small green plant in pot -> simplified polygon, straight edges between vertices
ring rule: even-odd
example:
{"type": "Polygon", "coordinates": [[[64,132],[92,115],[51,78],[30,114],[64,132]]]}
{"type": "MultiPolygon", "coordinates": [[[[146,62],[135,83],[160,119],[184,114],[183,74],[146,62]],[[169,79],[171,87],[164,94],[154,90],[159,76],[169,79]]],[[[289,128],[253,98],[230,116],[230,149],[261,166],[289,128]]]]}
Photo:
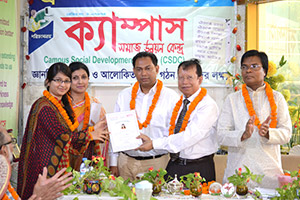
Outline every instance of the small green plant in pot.
{"type": "Polygon", "coordinates": [[[99,194],[99,193],[101,190],[101,182],[103,178],[107,178],[109,176],[110,172],[109,172],[107,167],[105,165],[104,167],[104,162],[103,158],[97,157],[93,157],[92,161],[90,160],[88,160],[84,161],[87,171],[86,172],[82,177],[83,181],[83,192],[87,193],[88,194],[99,194]]]}
{"type": "Polygon", "coordinates": [[[180,182],[183,182],[185,186],[185,187],[189,188],[191,195],[196,197],[202,195],[202,182],[204,182],[206,181],[204,177],[201,177],[199,172],[194,172],[196,173],[190,173],[186,175],[181,176],[180,178],[180,182]]]}
{"type": "Polygon", "coordinates": [[[245,166],[243,167],[247,170],[243,172],[242,173],[242,168],[237,169],[235,170],[235,174],[229,177],[228,176],[228,181],[236,186],[236,193],[239,195],[245,195],[249,192],[248,191],[247,183],[251,180],[255,182],[260,183],[261,182],[264,175],[257,175],[253,174],[247,166],[245,166]]]}
{"type": "Polygon", "coordinates": [[[152,166],[151,168],[149,168],[147,173],[143,173],[145,174],[141,177],[142,180],[146,180],[153,184],[153,194],[155,195],[160,193],[162,185],[164,185],[166,181],[165,181],[164,177],[167,173],[167,171],[166,170],[161,168],[158,170],[154,170],[152,166]]]}

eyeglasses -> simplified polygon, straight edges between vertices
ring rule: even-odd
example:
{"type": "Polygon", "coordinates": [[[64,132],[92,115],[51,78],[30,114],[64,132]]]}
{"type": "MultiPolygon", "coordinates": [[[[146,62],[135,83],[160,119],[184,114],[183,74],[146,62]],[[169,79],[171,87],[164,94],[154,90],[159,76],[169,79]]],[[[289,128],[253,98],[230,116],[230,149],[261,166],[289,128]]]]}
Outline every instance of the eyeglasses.
{"type": "Polygon", "coordinates": [[[242,65],[241,68],[242,71],[247,71],[249,69],[255,71],[256,71],[260,70],[261,66],[257,64],[252,64],[248,67],[247,65],[242,65]]]}
{"type": "Polygon", "coordinates": [[[65,84],[70,84],[71,82],[72,81],[66,80],[64,81],[60,79],[53,79],[53,81],[60,84],[64,83],[65,84]]]}
{"type": "Polygon", "coordinates": [[[12,143],[13,144],[17,144],[17,139],[12,137],[11,139],[12,140],[8,142],[1,145],[0,146],[0,150],[2,146],[8,145],[12,143]]]}

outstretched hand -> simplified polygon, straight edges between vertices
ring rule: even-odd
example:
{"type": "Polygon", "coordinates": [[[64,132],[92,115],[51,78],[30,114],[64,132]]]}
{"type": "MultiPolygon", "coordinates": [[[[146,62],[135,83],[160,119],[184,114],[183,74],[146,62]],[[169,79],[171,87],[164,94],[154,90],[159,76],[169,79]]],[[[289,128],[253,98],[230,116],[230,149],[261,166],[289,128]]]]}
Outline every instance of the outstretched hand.
{"type": "Polygon", "coordinates": [[[250,116],[250,118],[247,123],[245,129],[245,130],[241,138],[241,142],[242,141],[251,137],[254,130],[254,128],[255,116],[250,116]]]}
{"type": "Polygon", "coordinates": [[[153,144],[151,139],[147,136],[143,134],[141,134],[136,138],[138,139],[142,139],[143,143],[143,144],[139,146],[136,150],[144,151],[148,151],[153,149],[153,144]]]}
{"type": "Polygon", "coordinates": [[[56,173],[53,177],[49,178],[47,178],[47,169],[45,166],[43,169],[43,173],[42,175],[40,174],[36,184],[35,184],[32,198],[35,199],[51,200],[56,199],[64,194],[60,193],[72,184],[66,184],[72,180],[72,173],[65,173],[66,169],[66,168],[63,169],[56,173]]]}
{"type": "Polygon", "coordinates": [[[271,118],[269,115],[268,117],[262,124],[259,130],[259,135],[268,139],[269,139],[269,123],[271,119],[271,118]]]}

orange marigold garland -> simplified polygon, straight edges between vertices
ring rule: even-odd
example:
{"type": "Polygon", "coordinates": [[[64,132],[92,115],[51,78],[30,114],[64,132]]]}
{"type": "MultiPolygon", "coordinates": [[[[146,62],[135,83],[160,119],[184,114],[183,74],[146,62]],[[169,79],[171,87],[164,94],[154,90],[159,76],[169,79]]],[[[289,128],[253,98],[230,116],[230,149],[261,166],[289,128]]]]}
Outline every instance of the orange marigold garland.
{"type": "Polygon", "coordinates": [[[43,95],[57,107],[61,115],[62,115],[71,131],[73,132],[78,126],[79,124],[75,116],[75,119],[74,117],[75,122],[73,124],[65,110],[55,97],[53,97],[46,89],[43,93],[43,95]]]}
{"type": "MultiPolygon", "coordinates": [[[[277,112],[276,114],[277,107],[274,97],[272,88],[270,86],[267,82],[264,82],[266,86],[265,87],[265,91],[269,101],[271,110],[271,117],[270,128],[276,128],[277,124],[277,112]]],[[[255,116],[255,120],[254,124],[260,129],[261,125],[260,120],[259,120],[253,107],[253,105],[250,96],[246,87],[246,84],[243,84],[242,87],[242,94],[244,98],[247,109],[250,116],[255,116]]]]}
{"type": "MultiPolygon", "coordinates": [[[[17,193],[11,185],[9,182],[8,188],[7,188],[10,193],[15,200],[16,200],[20,199],[17,193]]],[[[10,200],[10,199],[7,194],[4,194],[4,197],[3,195],[2,200],[10,200]]]]}
{"type": "MultiPolygon", "coordinates": [[[[146,128],[150,122],[152,117],[152,114],[155,108],[157,102],[159,98],[162,88],[163,84],[162,81],[158,80],[157,81],[157,87],[156,92],[153,97],[151,106],[149,108],[148,113],[146,119],[143,123],[140,123],[138,119],[138,121],[139,129],[146,128]]],[[[139,88],[139,84],[140,83],[136,82],[133,87],[132,90],[130,105],[130,109],[133,110],[135,109],[136,102],[135,100],[137,96],[137,92],[139,88]]]]}
{"type": "MultiPolygon", "coordinates": [[[[197,96],[191,103],[187,111],[183,120],[183,122],[179,132],[181,132],[185,130],[187,126],[188,122],[189,119],[191,114],[194,110],[198,104],[204,97],[207,93],[207,91],[205,88],[201,88],[201,90],[199,94],[197,96]]],[[[182,102],[183,96],[181,96],[180,100],[177,102],[175,108],[173,109],[172,116],[170,122],[169,135],[170,135],[174,134],[175,124],[176,119],[178,114],[178,112],[182,104],[182,102]]]]}

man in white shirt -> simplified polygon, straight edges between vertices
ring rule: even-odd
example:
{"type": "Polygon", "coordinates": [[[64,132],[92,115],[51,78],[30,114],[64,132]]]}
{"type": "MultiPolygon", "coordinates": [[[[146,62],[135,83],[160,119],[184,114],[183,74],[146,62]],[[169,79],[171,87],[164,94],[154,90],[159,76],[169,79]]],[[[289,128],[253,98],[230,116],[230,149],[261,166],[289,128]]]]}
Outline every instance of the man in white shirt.
{"type": "MultiPolygon", "coordinates": [[[[168,132],[169,123],[173,107],[178,99],[179,98],[176,92],[163,86],[162,82],[156,78],[159,71],[159,67],[157,58],[153,53],[147,52],[139,52],[132,60],[134,73],[138,81],[131,87],[127,88],[120,92],[115,107],[115,112],[119,112],[131,110],[136,110],[140,128],[140,132],[152,138],[160,138],[166,136],[168,132]]],[[[147,172],[150,167],[153,167],[154,169],[165,168],[169,159],[168,150],[151,150],[146,152],[131,150],[117,153],[113,153],[110,147],[110,169],[113,174],[117,176],[120,175],[125,179],[129,178],[133,181],[135,179],[137,174],[147,172]]]]}
{"type": "MultiPolygon", "coordinates": [[[[292,125],[287,104],[282,94],[276,91],[273,91],[267,83],[263,83],[268,71],[268,56],[263,52],[259,52],[255,50],[250,50],[243,55],[241,61],[241,71],[243,79],[245,83],[240,91],[231,94],[225,99],[218,123],[218,139],[220,145],[228,146],[228,150],[227,167],[224,174],[223,182],[227,182],[227,178],[235,173],[236,169],[241,168],[245,165],[255,174],[265,175],[262,181],[262,186],[268,188],[274,188],[278,187],[278,183],[277,176],[283,174],[281,163],[280,145],[289,142],[292,132],[292,125]]],[[[258,185],[251,185],[254,187],[258,185]]]]}
{"type": "Polygon", "coordinates": [[[173,111],[170,123],[169,136],[158,138],[150,138],[144,135],[139,136],[141,137],[144,143],[137,149],[144,151],[151,149],[159,149],[171,152],[171,158],[166,169],[169,175],[173,177],[176,173],[178,176],[185,175],[189,173],[200,172],[200,175],[208,181],[215,180],[215,169],[213,157],[218,148],[216,138],[216,124],[219,111],[216,103],[207,93],[205,88],[200,87],[203,79],[201,66],[197,59],[191,59],[180,64],[178,68],[178,88],[183,94],[183,98],[176,105],[173,111]]]}

